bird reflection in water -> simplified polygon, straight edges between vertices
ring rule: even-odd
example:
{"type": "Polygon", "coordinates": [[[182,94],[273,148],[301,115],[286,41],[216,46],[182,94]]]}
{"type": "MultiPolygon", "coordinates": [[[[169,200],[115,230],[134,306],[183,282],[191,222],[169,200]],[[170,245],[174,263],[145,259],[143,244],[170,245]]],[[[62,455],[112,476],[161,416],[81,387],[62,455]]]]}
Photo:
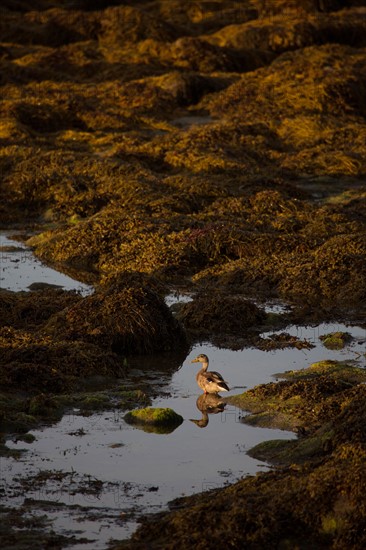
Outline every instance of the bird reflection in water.
{"type": "Polygon", "coordinates": [[[198,397],[196,404],[198,409],[202,414],[202,418],[197,420],[195,419],[189,419],[199,427],[203,428],[207,426],[209,422],[209,414],[216,414],[222,412],[225,408],[226,404],[220,396],[216,394],[203,394],[198,397]]]}

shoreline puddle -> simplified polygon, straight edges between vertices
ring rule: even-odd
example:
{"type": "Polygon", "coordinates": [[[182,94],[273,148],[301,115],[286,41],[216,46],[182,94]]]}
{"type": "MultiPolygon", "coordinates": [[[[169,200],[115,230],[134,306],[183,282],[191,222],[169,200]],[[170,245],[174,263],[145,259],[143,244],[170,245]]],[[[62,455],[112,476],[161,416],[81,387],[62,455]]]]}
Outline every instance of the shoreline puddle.
{"type": "MultiPolygon", "coordinates": [[[[34,515],[47,515],[54,532],[75,538],[68,547],[77,550],[92,542],[94,550],[106,548],[110,539],[126,539],[136,530],[140,516],[168,509],[169,502],[176,498],[227,485],[243,477],[270,468],[268,464],[249,457],[246,452],[258,443],[273,439],[290,439],[296,437],[295,433],[249,426],[240,421],[245,413],[229,405],[222,411],[216,410],[204,417],[197,401],[201,393],[194,378],[199,367],[189,363],[199,352],[209,355],[211,369],[220,371],[231,387],[230,395],[240,393],[246,388],[273,381],[275,373],[304,368],[314,362],[329,359],[359,360],[365,337],[364,329],[338,324],[324,323],[316,326],[294,326],[285,328],[287,333],[313,343],[312,349],[277,349],[270,352],[248,347],[240,351],[219,348],[204,342],[193,347],[179,369],[172,374],[160,356],[129,358],[130,374],[123,383],[138,387],[149,382],[158,388],[159,394],[152,402],[153,407],[170,407],[184,418],[184,422],[170,434],[147,433],[126,423],[120,410],[109,410],[83,416],[75,409],[64,415],[60,422],[31,431],[35,439],[28,444],[15,437],[7,442],[9,448],[15,450],[26,449],[19,457],[1,457],[3,505],[19,508],[34,515]],[[329,350],[322,345],[320,335],[337,331],[349,331],[355,339],[342,350],[329,350]]],[[[32,252],[19,245],[20,251],[2,253],[2,287],[7,276],[14,290],[24,289],[44,272],[46,282],[87,291],[86,286],[45,267],[32,257],[32,252]],[[13,270],[8,264],[14,263],[14,258],[18,259],[13,270]]],[[[14,242],[1,233],[0,245],[13,246],[14,242]]],[[[182,295],[179,299],[186,301],[190,297],[182,295]]],[[[170,295],[168,303],[174,303],[174,298],[170,295]]]]}
{"type": "MultiPolygon", "coordinates": [[[[250,427],[240,421],[244,413],[231,405],[217,414],[209,414],[209,421],[203,429],[191,420],[199,420],[202,414],[195,405],[200,393],[195,381],[196,366],[190,365],[190,360],[199,352],[207,353],[211,361],[211,368],[220,370],[233,388],[229,394],[241,393],[244,385],[248,387],[272,381],[274,372],[303,368],[317,360],[349,358],[350,352],[358,353],[362,334],[359,328],[324,324],[317,327],[292,327],[291,332],[304,337],[317,339],[315,347],[309,350],[286,349],[267,352],[249,348],[241,351],[218,349],[210,344],[203,344],[194,347],[180,368],[169,379],[166,373],[159,371],[158,359],[151,357],[151,371],[145,373],[144,379],[160,377],[164,395],[153,400],[152,406],[171,407],[185,418],[183,424],[169,435],[147,433],[125,423],[123,417],[125,413],[118,410],[103,411],[87,416],[80,416],[77,410],[65,414],[59,423],[30,432],[37,438],[31,444],[9,441],[8,446],[12,449],[26,448],[28,452],[23,453],[19,459],[1,458],[2,475],[6,482],[4,504],[16,506],[32,503],[42,514],[46,511],[52,520],[53,529],[61,534],[82,535],[94,540],[93,549],[105,548],[110,538],[123,540],[133,534],[142,515],[167,509],[169,501],[178,497],[224,486],[242,477],[271,468],[268,464],[249,457],[246,452],[255,445],[266,440],[296,438],[292,432],[250,427]],[[332,351],[323,347],[317,335],[327,331],[346,329],[354,335],[357,341],[343,350],[332,351]],[[43,479],[39,480],[40,472],[45,472],[43,479]],[[69,513],[74,519],[70,526],[69,513]]],[[[139,359],[131,359],[132,372],[138,373],[139,359]]],[[[126,380],[138,386],[141,376],[136,376],[126,380]]],[[[76,542],[69,547],[76,549],[84,547],[76,542]]]]}

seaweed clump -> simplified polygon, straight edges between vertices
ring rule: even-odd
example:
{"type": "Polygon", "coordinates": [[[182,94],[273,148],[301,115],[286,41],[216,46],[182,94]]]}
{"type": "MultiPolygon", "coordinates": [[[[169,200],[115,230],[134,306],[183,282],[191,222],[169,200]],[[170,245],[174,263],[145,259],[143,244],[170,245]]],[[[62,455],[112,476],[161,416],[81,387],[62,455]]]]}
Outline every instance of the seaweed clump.
{"type": "Polygon", "coordinates": [[[115,375],[123,373],[122,357],[134,353],[141,354],[174,349],[186,343],[184,332],[159,294],[149,287],[148,281],[131,275],[119,279],[118,283],[106,285],[91,295],[83,297],[73,292],[48,290],[31,293],[0,292],[1,332],[0,378],[6,387],[58,392],[73,386],[77,381],[93,374],[115,375]]]}
{"type": "Polygon", "coordinates": [[[251,412],[243,421],[250,424],[292,430],[296,428],[308,432],[331,420],[342,410],[343,399],[348,403],[347,390],[366,380],[366,374],[363,369],[352,366],[346,363],[333,361],[322,361],[300,371],[290,371],[277,376],[288,380],[256,386],[240,395],[227,398],[230,403],[251,412]]]}
{"type": "Polygon", "coordinates": [[[189,332],[197,338],[231,334],[239,337],[243,337],[260,325],[265,320],[265,313],[257,306],[248,300],[243,299],[241,296],[233,296],[229,294],[218,294],[201,292],[191,301],[182,305],[178,313],[178,317],[189,332]]]}
{"type": "Polygon", "coordinates": [[[275,349],[295,348],[298,349],[310,349],[316,346],[307,340],[302,340],[296,336],[291,335],[285,332],[282,332],[278,334],[270,334],[267,338],[259,337],[256,342],[256,347],[263,350],[267,351],[275,349]]]}
{"type": "Polygon", "coordinates": [[[169,351],[185,344],[185,335],[180,324],[173,316],[162,298],[149,286],[147,278],[138,277],[142,284],[138,286],[134,283],[136,278],[132,273],[112,284],[101,287],[93,294],[84,298],[79,302],[62,311],[60,315],[51,318],[44,328],[45,332],[58,339],[60,338],[71,341],[78,341],[89,342],[102,348],[106,348],[123,355],[151,353],[155,351],[169,351]]]}
{"type": "Polygon", "coordinates": [[[14,328],[33,329],[41,325],[53,315],[65,308],[74,305],[83,298],[79,294],[74,292],[59,290],[44,290],[35,292],[13,292],[0,289],[0,326],[10,326],[14,328]]]}

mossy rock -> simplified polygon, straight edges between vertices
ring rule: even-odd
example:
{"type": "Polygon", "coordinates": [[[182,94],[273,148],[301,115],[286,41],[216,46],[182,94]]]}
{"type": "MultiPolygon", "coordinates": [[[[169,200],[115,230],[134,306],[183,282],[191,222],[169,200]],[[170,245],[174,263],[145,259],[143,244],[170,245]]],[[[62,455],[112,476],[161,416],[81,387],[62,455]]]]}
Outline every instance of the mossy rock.
{"type": "Polygon", "coordinates": [[[171,408],[160,408],[148,407],[146,408],[133,410],[126,414],[124,418],[127,423],[135,425],[145,431],[157,433],[170,433],[183,423],[183,417],[178,414],[171,408]]]}
{"type": "Polygon", "coordinates": [[[334,350],[342,349],[349,343],[352,341],[352,337],[350,333],[346,332],[342,332],[338,331],[338,332],[331,333],[319,336],[319,337],[323,344],[327,349],[336,349],[334,350]]]}

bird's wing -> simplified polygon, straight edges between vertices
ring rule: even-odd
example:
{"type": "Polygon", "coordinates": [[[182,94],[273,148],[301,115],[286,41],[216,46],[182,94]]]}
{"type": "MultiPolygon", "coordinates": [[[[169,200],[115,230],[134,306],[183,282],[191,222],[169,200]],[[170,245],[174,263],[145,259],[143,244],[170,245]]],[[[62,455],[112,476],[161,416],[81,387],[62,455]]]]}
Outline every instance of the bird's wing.
{"type": "Polygon", "coordinates": [[[221,374],[215,371],[211,371],[207,374],[210,376],[210,375],[212,376],[212,380],[216,382],[225,382],[221,374]]]}
{"type": "Polygon", "coordinates": [[[218,387],[226,390],[229,391],[229,388],[227,384],[224,380],[222,376],[218,373],[214,371],[210,371],[210,372],[205,374],[205,378],[206,378],[208,384],[214,384],[218,387]]]}

